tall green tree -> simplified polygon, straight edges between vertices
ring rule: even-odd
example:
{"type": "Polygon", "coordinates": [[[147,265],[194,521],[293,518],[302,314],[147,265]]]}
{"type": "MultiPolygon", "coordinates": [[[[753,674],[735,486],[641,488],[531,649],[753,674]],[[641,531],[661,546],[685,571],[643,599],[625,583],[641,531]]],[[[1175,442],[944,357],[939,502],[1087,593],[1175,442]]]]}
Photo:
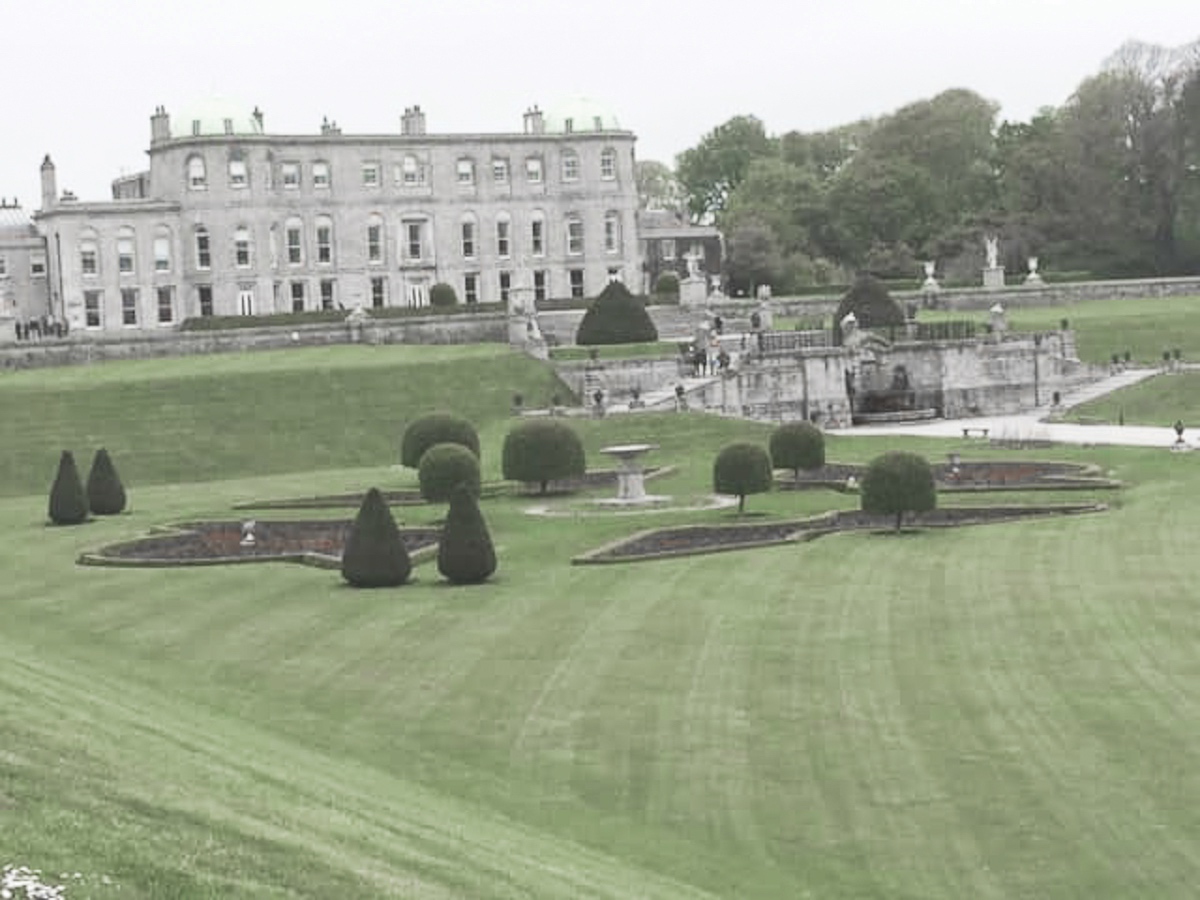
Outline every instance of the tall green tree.
{"type": "Polygon", "coordinates": [[[767,135],[763,123],[754,116],[743,115],[734,117],[705,135],[698,145],[679,154],[676,161],[676,174],[687,199],[688,208],[694,220],[705,221],[712,219],[719,222],[730,195],[745,178],[753,160],[776,155],[777,142],[767,135]]]}

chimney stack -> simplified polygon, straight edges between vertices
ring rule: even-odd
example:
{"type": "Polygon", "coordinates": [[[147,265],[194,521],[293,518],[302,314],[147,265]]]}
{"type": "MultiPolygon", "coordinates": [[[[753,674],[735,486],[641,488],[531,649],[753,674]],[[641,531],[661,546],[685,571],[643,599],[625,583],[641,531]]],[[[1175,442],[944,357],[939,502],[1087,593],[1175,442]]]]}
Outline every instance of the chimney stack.
{"type": "Polygon", "coordinates": [[[164,106],[157,106],[151,118],[151,144],[153,144],[170,139],[170,120],[164,106]]]}
{"type": "Polygon", "coordinates": [[[47,210],[53,207],[56,203],[58,195],[55,165],[52,161],[50,155],[46,154],[41,165],[41,193],[42,209],[47,210]]]}
{"type": "Polygon", "coordinates": [[[413,106],[405,108],[401,122],[401,131],[402,135],[422,135],[426,134],[426,117],[418,104],[413,106]]]}
{"type": "Polygon", "coordinates": [[[543,114],[536,104],[524,113],[524,134],[540,135],[545,133],[545,124],[543,114]]]}

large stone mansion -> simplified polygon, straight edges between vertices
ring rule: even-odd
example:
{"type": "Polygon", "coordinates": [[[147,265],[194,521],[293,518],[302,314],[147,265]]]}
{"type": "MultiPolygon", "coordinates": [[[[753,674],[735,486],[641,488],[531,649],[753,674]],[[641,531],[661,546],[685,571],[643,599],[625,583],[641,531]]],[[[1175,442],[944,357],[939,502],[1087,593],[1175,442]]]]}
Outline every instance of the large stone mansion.
{"type": "Polygon", "coordinates": [[[397,134],[347,135],[327,120],[314,135],[268,134],[262,114],[213,105],[174,118],[161,106],[152,114],[148,170],[114,180],[111,201],[85,201],[58,190],[56,167],[48,155],[41,165],[41,208],[30,216],[7,202],[0,210],[0,317],[64,320],[72,331],[163,328],[194,316],[427,305],[431,286],[442,281],[454,287],[461,303],[505,302],[518,286],[538,300],[594,296],[613,278],[645,291],[650,276],[645,261],[661,254],[652,235],[640,235],[633,135],[600,105],[582,99],[557,110],[524,112],[522,131],[502,134],[440,134],[427,132],[425,111],[415,106],[404,110],[397,134]]]}

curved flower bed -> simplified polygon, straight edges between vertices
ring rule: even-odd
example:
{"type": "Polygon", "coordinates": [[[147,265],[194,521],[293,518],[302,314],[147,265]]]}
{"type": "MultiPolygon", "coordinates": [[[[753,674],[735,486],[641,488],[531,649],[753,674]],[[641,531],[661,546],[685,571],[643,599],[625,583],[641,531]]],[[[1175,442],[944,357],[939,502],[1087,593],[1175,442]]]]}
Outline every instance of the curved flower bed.
{"type": "MultiPolygon", "coordinates": [[[[341,553],[353,520],[256,521],[253,527],[253,544],[243,544],[244,526],[243,521],[209,521],[180,523],[160,529],[150,536],[107,546],[93,553],[85,553],[78,560],[80,564],[130,566],[173,566],[227,564],[279,560],[301,562],[328,568],[340,566],[341,553]]],[[[401,528],[400,532],[408,552],[416,559],[420,554],[433,552],[441,535],[438,528],[401,528]]]]}
{"type": "MultiPolygon", "coordinates": [[[[976,491],[1119,488],[1121,483],[1104,477],[1097,466],[1062,462],[1008,460],[1004,461],[961,461],[956,466],[949,463],[935,464],[932,468],[939,491],[976,491]]],[[[830,463],[819,469],[801,472],[798,481],[790,473],[777,481],[777,487],[785,490],[812,487],[842,488],[850,477],[861,481],[866,465],[830,463]]]]}
{"type": "MultiPolygon", "coordinates": [[[[894,525],[894,517],[868,514],[857,510],[832,511],[810,519],[764,523],[679,526],[644,531],[608,544],[572,559],[577,564],[615,563],[701,554],[758,547],[809,540],[830,533],[853,530],[891,530],[894,525]]],[[[949,527],[1019,520],[1028,518],[1102,511],[1107,508],[1104,504],[1082,504],[1027,505],[984,507],[949,507],[911,516],[904,521],[907,527],[949,527]]]]}

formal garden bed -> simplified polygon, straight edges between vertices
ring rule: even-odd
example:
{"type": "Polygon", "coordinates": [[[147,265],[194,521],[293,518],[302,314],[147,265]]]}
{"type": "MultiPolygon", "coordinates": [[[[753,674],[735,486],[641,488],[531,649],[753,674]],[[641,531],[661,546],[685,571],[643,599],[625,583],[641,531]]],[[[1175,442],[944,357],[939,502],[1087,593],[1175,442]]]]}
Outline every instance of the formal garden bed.
{"type": "MultiPolygon", "coordinates": [[[[284,560],[332,568],[339,567],[343,547],[353,520],[240,521],[241,520],[178,523],[157,529],[149,536],[107,546],[97,551],[80,555],[78,563],[90,565],[136,566],[176,566],[226,564],[284,560]]],[[[441,529],[431,527],[400,528],[406,549],[414,559],[436,549],[441,529]]]]}
{"type": "MultiPolygon", "coordinates": [[[[1009,461],[964,461],[935,464],[931,467],[940,492],[970,491],[1094,489],[1116,489],[1121,482],[1105,477],[1098,466],[1076,463],[1013,460],[1009,461]]],[[[860,481],[866,469],[865,465],[837,463],[829,463],[817,469],[800,471],[798,480],[790,471],[775,479],[778,489],[787,490],[821,487],[844,489],[850,480],[860,481]]]]}
{"type": "MultiPolygon", "coordinates": [[[[895,516],[875,515],[856,510],[841,510],[802,520],[681,526],[649,530],[615,541],[576,557],[572,561],[577,564],[615,563],[712,553],[803,541],[836,532],[856,530],[894,530],[895,516]]],[[[953,527],[1004,522],[1039,517],[1097,512],[1107,509],[1105,504],[1082,503],[1078,504],[1018,505],[983,507],[946,507],[905,517],[905,528],[953,527]]]]}

